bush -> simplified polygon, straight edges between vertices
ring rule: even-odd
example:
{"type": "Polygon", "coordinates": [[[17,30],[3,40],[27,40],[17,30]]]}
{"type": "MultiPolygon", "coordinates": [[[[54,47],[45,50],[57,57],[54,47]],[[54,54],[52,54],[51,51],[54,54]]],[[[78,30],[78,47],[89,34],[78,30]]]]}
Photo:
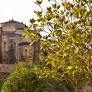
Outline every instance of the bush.
{"type": "Polygon", "coordinates": [[[15,69],[13,73],[8,77],[4,84],[1,92],[69,92],[64,85],[61,85],[61,82],[54,79],[55,78],[47,77],[48,78],[39,76],[39,70],[40,68],[32,64],[26,65],[28,64],[21,63],[23,64],[18,64],[15,69]]]}
{"type": "Polygon", "coordinates": [[[1,92],[2,86],[4,82],[4,80],[0,80],[0,92],[1,92]]]}

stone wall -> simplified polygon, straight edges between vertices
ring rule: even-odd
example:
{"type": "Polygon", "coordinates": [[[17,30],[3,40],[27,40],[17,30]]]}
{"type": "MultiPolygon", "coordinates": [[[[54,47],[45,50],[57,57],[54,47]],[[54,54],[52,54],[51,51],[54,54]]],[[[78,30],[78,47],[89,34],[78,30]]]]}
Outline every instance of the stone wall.
{"type": "Polygon", "coordinates": [[[91,79],[90,81],[86,81],[82,84],[80,90],[79,88],[79,92],[92,92],[92,84],[91,79]]]}
{"type": "Polygon", "coordinates": [[[8,77],[8,76],[12,71],[13,70],[15,65],[13,64],[14,65],[10,64],[0,64],[0,80],[2,80],[8,77]]]}
{"type": "Polygon", "coordinates": [[[0,73],[11,73],[14,68],[15,65],[13,64],[0,64],[0,73]]]}

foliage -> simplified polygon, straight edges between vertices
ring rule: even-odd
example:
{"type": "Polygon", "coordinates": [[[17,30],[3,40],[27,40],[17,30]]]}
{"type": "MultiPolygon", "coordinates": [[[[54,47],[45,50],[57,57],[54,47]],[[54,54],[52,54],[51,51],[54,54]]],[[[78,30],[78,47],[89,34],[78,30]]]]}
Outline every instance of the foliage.
{"type": "Polygon", "coordinates": [[[35,15],[36,13],[37,18],[34,18],[30,19],[30,26],[28,31],[30,35],[33,39],[33,41],[37,41],[39,35],[35,33],[42,33],[40,32],[48,33],[48,35],[43,37],[44,36],[41,37],[40,42],[40,56],[39,54],[40,61],[39,63],[43,65],[45,71],[44,72],[46,71],[46,74],[48,71],[48,76],[52,76],[57,79],[61,79],[65,81],[69,84],[77,88],[77,86],[81,81],[90,79],[92,75],[92,0],[75,0],[71,1],[63,0],[62,1],[56,0],[48,0],[48,1],[50,4],[51,5],[44,10],[41,6],[42,2],[38,3],[39,0],[37,0],[36,4],[41,8],[39,11],[34,11],[35,15]]]}
{"type": "Polygon", "coordinates": [[[46,77],[42,76],[42,73],[44,73],[40,71],[42,71],[40,67],[36,65],[32,64],[28,64],[22,63],[17,65],[15,70],[14,71],[7,79],[4,84],[1,92],[61,92],[61,91],[65,92],[69,92],[68,90],[68,86],[66,89],[65,83],[63,83],[55,79],[50,77],[46,77]]]}
{"type": "MultiPolygon", "coordinates": [[[[28,65],[27,67],[23,67],[26,65],[22,65],[22,67],[18,66],[18,67],[10,76],[6,81],[4,84],[2,92],[58,92],[62,90],[58,91],[57,87],[59,87],[58,81],[62,84],[60,81],[64,81],[64,83],[69,85],[70,88],[70,85],[76,89],[76,92],[78,92],[77,90],[78,86],[82,81],[91,79],[92,77],[92,0],[71,0],[71,2],[67,0],[47,0],[50,4],[50,6],[45,9],[46,10],[42,9],[41,5],[44,1],[42,3],[42,0],[37,0],[36,4],[41,8],[39,11],[34,11],[37,17],[35,18],[30,19],[30,26],[25,32],[24,36],[30,36],[33,41],[32,44],[36,41],[40,41],[40,47],[39,62],[37,62],[41,65],[40,69],[36,64],[35,68],[34,65],[28,65]],[[44,36],[44,37],[40,35],[41,32],[48,33],[48,35],[44,36]]],[[[61,89],[64,86],[60,86],[61,89]]]]}
{"type": "Polygon", "coordinates": [[[3,80],[0,80],[0,92],[1,92],[2,87],[4,82],[3,80]]]}

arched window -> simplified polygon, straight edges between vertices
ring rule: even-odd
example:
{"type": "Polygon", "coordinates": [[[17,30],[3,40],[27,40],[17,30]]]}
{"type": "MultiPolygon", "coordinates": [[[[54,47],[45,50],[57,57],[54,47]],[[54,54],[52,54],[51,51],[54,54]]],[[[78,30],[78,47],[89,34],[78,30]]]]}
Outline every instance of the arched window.
{"type": "Polygon", "coordinates": [[[25,49],[25,55],[27,58],[28,51],[29,50],[25,49]]]}
{"type": "Polygon", "coordinates": [[[16,42],[14,42],[14,46],[16,49],[16,42]]]}
{"type": "Polygon", "coordinates": [[[4,50],[5,52],[7,48],[6,44],[7,45],[5,41],[4,44],[4,50]]]}

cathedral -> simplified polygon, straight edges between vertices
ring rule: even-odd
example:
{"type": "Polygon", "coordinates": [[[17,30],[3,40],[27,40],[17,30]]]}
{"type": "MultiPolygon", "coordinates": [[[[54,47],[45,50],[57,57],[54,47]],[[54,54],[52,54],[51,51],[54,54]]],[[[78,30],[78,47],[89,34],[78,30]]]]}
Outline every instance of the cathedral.
{"type": "Polygon", "coordinates": [[[32,51],[33,53],[31,46],[29,45],[31,40],[32,39],[25,39],[23,35],[24,29],[28,27],[24,24],[20,22],[18,22],[12,19],[13,20],[6,21],[8,22],[0,23],[0,63],[3,64],[12,64],[16,63],[20,61],[27,61],[31,60],[33,56],[32,55],[32,51]]]}

